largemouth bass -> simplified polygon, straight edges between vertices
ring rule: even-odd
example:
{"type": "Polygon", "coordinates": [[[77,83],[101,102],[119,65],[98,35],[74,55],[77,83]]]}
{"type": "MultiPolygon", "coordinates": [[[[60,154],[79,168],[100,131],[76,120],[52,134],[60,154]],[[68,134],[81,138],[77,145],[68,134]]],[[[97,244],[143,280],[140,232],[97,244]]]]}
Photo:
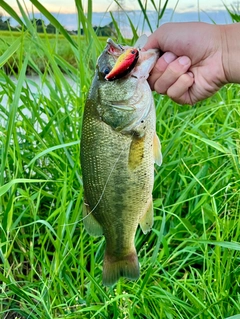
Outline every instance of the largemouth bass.
{"type": "Polygon", "coordinates": [[[139,276],[139,264],[134,242],[136,231],[139,223],[144,234],[151,230],[153,223],[152,191],[154,180],[154,162],[161,165],[161,154],[160,143],[155,131],[155,124],[156,120],[154,104],[152,93],[147,81],[148,76],[158,57],[158,53],[155,49],[144,52],[139,50],[136,64],[129,74],[124,73],[120,78],[109,81],[105,79],[114,67],[118,58],[130,48],[116,44],[109,38],[106,47],[98,59],[95,74],[86,103],[83,118],[81,142],[81,161],[84,192],[83,222],[88,233],[94,236],[105,235],[106,245],[103,266],[103,285],[112,285],[122,276],[135,281],[139,276]]]}

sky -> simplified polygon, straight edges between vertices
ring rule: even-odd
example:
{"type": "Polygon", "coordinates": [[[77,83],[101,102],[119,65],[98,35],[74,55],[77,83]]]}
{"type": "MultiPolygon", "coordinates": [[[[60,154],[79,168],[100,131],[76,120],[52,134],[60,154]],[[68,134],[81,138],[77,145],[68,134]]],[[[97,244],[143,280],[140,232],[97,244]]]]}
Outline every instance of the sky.
{"type": "MultiPolygon", "coordinates": [[[[240,0],[169,0],[168,2],[167,9],[161,21],[161,23],[172,21],[178,22],[187,21],[198,21],[200,16],[200,21],[212,23],[210,22],[214,21],[221,24],[232,22],[231,21],[225,9],[224,4],[230,9],[233,5],[235,9],[239,10],[240,6],[240,0]]],[[[69,30],[76,30],[78,26],[75,4],[75,0],[38,0],[41,4],[54,14],[54,15],[65,28],[69,30]]],[[[114,0],[92,0],[94,13],[92,23],[96,26],[101,26],[106,25],[112,21],[109,11],[115,11],[117,6],[114,0]]],[[[118,0],[126,11],[134,24],[140,26],[143,21],[140,13],[135,10],[141,10],[137,0],[118,0]]],[[[125,27],[128,33],[130,28],[127,18],[121,15],[121,19],[126,21],[120,21],[120,15],[116,12],[115,17],[119,25],[121,24],[121,30],[125,27]]],[[[34,10],[30,0],[19,0],[22,5],[26,4],[30,13],[34,10]]],[[[16,0],[5,0],[15,11],[19,13],[16,0]]],[[[154,26],[154,21],[158,21],[156,12],[149,13],[149,17],[154,26]]],[[[142,0],[142,3],[147,3],[149,10],[154,9],[150,6],[151,0],[142,0]]],[[[155,0],[155,4],[158,5],[159,1],[163,7],[166,0],[155,0]]],[[[85,11],[87,10],[87,6],[88,0],[82,0],[85,11]]],[[[1,0],[0,2],[0,14],[7,17],[7,15],[1,8],[1,0]]],[[[36,18],[43,16],[38,15],[36,10],[33,11],[36,18]]],[[[145,29],[143,31],[147,34],[149,34],[151,30],[145,29]]],[[[11,24],[14,25],[14,21],[11,20],[11,24]]],[[[122,33],[126,36],[129,35],[124,32],[122,33]]]]}
{"type": "MultiPolygon", "coordinates": [[[[169,0],[167,8],[172,9],[176,7],[176,11],[198,10],[198,8],[205,11],[214,10],[224,9],[224,3],[229,7],[232,3],[236,7],[240,5],[238,0],[176,0],[169,0]]],[[[39,0],[48,10],[52,12],[63,13],[71,13],[76,12],[74,0],[39,0]]],[[[113,0],[93,0],[93,11],[98,12],[105,12],[109,10],[113,10],[117,6],[113,0]]],[[[133,10],[140,9],[139,5],[137,0],[118,0],[118,2],[123,4],[124,8],[127,10],[133,10]]],[[[16,10],[17,8],[16,0],[7,0],[6,2],[16,10]]],[[[87,8],[87,0],[82,0],[84,7],[87,8]]],[[[26,5],[31,5],[30,0],[25,0],[26,5]]],[[[147,6],[151,9],[150,5],[151,1],[147,1],[149,5],[147,6]]],[[[165,0],[160,1],[160,3],[164,4],[165,0]]],[[[155,3],[159,3],[159,1],[155,1],[155,3]]],[[[146,1],[141,1],[145,3],[146,1]]]]}

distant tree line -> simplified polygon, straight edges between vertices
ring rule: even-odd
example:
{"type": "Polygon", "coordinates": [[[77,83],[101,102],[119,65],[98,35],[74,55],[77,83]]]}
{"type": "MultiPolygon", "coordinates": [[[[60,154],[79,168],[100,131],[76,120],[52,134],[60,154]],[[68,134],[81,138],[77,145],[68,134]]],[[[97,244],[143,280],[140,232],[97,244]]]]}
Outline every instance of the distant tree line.
{"type": "MultiPolygon", "coordinates": [[[[35,18],[31,20],[32,24],[35,26],[38,33],[43,33],[45,32],[51,34],[55,34],[56,30],[55,26],[50,23],[46,25],[44,20],[35,18]]],[[[107,25],[100,27],[94,26],[93,29],[98,36],[112,36],[114,33],[114,27],[112,22],[107,25]]],[[[8,18],[4,20],[2,14],[0,14],[0,30],[4,30],[18,31],[23,28],[19,26],[15,27],[11,26],[10,22],[10,18],[8,18]]],[[[72,34],[76,34],[78,33],[77,29],[76,31],[67,31],[72,34]]],[[[84,34],[84,30],[80,28],[80,34],[82,35],[84,34]]]]}
{"type": "Polygon", "coordinates": [[[37,32],[40,33],[45,33],[43,32],[54,34],[56,33],[56,29],[55,26],[53,26],[50,22],[47,26],[44,21],[45,20],[39,19],[35,19],[37,18],[31,20],[31,21],[34,26],[36,26],[37,32]]]}
{"type": "Polygon", "coordinates": [[[3,20],[3,17],[0,13],[0,30],[11,30],[16,31],[17,29],[13,27],[10,26],[10,18],[8,18],[5,20],[3,20]]]}
{"type": "Polygon", "coordinates": [[[113,36],[115,32],[115,28],[114,27],[113,22],[110,22],[110,23],[102,27],[98,27],[94,26],[93,28],[95,32],[98,36],[113,36]]]}
{"type": "MultiPolygon", "coordinates": [[[[33,18],[35,19],[30,20],[32,23],[36,28],[37,32],[42,33],[46,32],[49,33],[56,33],[56,29],[50,22],[47,26],[44,21],[45,20],[33,18]]],[[[10,18],[8,18],[4,20],[2,14],[0,14],[0,30],[20,31],[18,30],[23,28],[20,26],[13,27],[10,23],[10,18]]]]}

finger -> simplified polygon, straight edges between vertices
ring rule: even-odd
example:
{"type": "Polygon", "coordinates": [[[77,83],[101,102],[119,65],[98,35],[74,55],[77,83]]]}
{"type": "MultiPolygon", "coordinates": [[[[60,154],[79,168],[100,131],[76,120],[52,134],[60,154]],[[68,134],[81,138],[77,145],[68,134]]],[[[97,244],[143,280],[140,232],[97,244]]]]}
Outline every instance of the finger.
{"type": "Polygon", "coordinates": [[[157,79],[153,85],[154,90],[159,93],[163,94],[167,94],[166,93],[170,86],[171,86],[177,81],[180,76],[186,73],[191,65],[191,61],[187,56],[183,56],[178,58],[169,64],[166,69],[161,76],[157,79]]]}
{"type": "Polygon", "coordinates": [[[148,37],[148,41],[147,42],[142,49],[144,51],[148,50],[153,48],[160,49],[158,38],[156,35],[156,31],[148,37]]]}
{"type": "Polygon", "coordinates": [[[192,72],[188,72],[180,76],[174,84],[168,88],[167,92],[166,92],[169,97],[176,102],[182,104],[192,104],[192,102],[189,93],[189,88],[193,85],[194,81],[194,77],[192,72]]]}
{"type": "Polygon", "coordinates": [[[149,83],[151,88],[155,87],[154,86],[154,84],[157,80],[165,71],[170,63],[177,59],[177,57],[174,53],[170,52],[166,52],[159,58],[151,72],[149,77],[148,80],[149,83]]]}
{"type": "Polygon", "coordinates": [[[166,69],[170,63],[177,59],[177,57],[174,53],[170,52],[165,52],[158,60],[153,69],[153,73],[154,71],[158,72],[163,73],[166,69]]]}

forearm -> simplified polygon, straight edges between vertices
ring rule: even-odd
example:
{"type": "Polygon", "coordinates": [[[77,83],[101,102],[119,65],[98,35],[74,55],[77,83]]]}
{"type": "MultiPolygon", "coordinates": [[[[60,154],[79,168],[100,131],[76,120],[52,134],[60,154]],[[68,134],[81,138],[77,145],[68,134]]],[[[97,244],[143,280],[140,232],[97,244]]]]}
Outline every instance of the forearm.
{"type": "Polygon", "coordinates": [[[240,83],[240,23],[233,23],[235,24],[225,25],[221,25],[222,42],[223,46],[222,45],[223,53],[222,57],[223,59],[223,65],[227,82],[230,83],[240,83]]]}

